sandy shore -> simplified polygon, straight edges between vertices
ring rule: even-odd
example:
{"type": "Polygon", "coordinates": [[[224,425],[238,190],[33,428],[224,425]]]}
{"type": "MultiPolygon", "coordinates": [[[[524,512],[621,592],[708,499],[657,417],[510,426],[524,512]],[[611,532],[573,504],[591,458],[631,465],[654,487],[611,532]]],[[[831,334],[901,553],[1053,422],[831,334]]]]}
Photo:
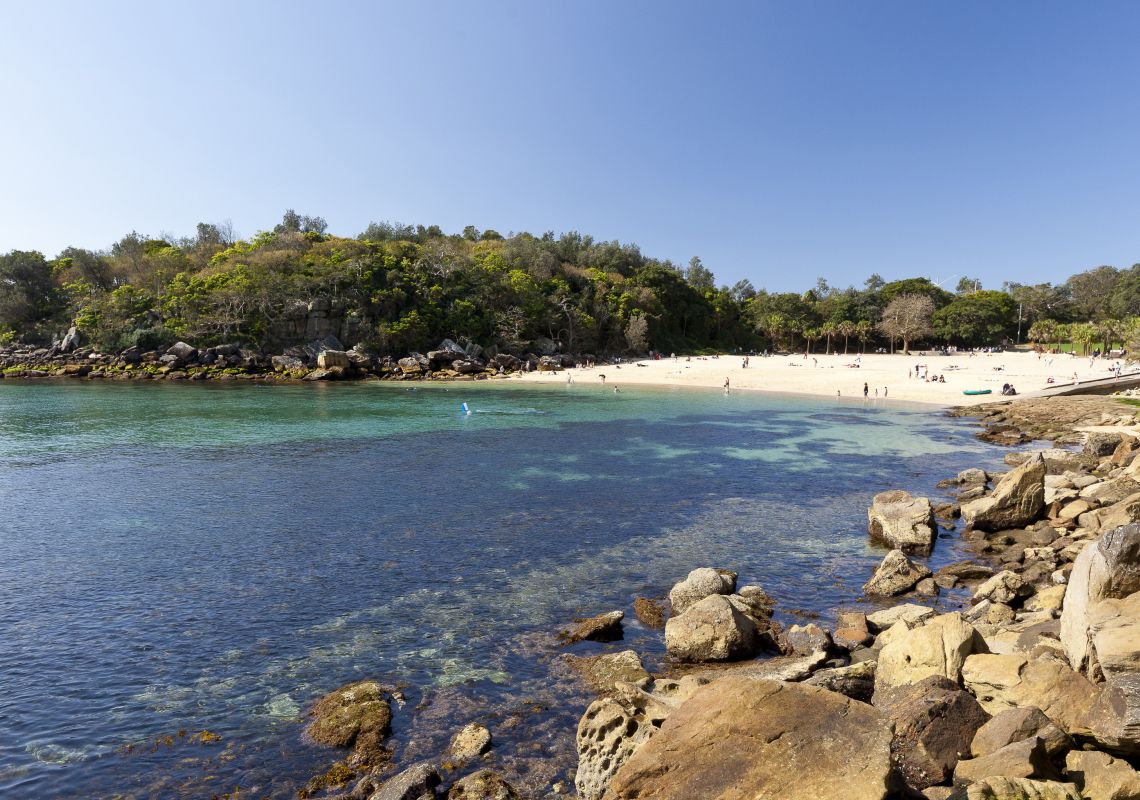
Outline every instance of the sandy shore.
{"type": "MultiPolygon", "coordinates": [[[[552,384],[570,379],[580,384],[604,384],[608,386],[644,385],[721,388],[728,379],[731,391],[754,391],[834,397],[862,398],[864,382],[868,384],[868,396],[901,401],[942,406],[975,404],[1001,399],[1002,385],[1010,382],[1021,395],[1032,395],[1037,391],[1073,382],[1074,372],[1081,382],[1110,376],[1115,360],[1079,358],[1066,355],[1042,356],[1030,352],[944,355],[913,353],[909,356],[873,354],[751,357],[746,369],[740,356],[666,358],[572,369],[556,373],[521,373],[512,379],[527,382],[552,384]],[[963,390],[992,389],[991,395],[965,396],[963,390]],[[945,383],[924,381],[921,375],[944,375],[945,383]],[[915,378],[915,365],[920,367],[920,378],[915,378]]],[[[1126,373],[1136,368],[1125,364],[1126,373]]]]}

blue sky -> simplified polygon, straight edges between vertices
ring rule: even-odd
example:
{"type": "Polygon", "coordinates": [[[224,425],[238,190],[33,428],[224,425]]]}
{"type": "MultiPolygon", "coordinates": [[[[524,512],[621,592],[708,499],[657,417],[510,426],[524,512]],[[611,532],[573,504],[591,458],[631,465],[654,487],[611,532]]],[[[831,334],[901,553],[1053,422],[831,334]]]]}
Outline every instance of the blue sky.
{"type": "Polygon", "coordinates": [[[355,236],[371,219],[532,232],[573,230],[638,243],[647,254],[682,262],[698,254],[723,284],[745,278],[774,290],[803,290],[823,275],[834,285],[860,284],[873,271],[890,279],[918,274],[942,280],[965,273],[996,289],[1002,280],[1055,281],[1099,264],[1129,265],[1140,260],[1140,4],[1036,2],[426,2],[31,3],[0,0],[0,249],[41,249],[50,256],[68,244],[102,249],[127,232],[189,234],[197,222],[229,219],[243,236],[274,225],[286,207],[327,218],[332,232],[355,236]]]}

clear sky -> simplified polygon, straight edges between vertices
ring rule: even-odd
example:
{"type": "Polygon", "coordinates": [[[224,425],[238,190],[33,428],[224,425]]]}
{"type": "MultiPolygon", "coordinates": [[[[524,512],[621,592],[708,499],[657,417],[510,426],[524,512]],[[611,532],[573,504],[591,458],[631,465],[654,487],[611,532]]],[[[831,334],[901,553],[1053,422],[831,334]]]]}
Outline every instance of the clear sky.
{"type": "Polygon", "coordinates": [[[1132,265],[1140,255],[1140,2],[688,2],[430,2],[66,2],[0,0],[0,250],[39,249],[51,256],[67,245],[104,248],[127,232],[190,234],[198,221],[230,220],[242,236],[273,226],[286,207],[327,218],[332,233],[356,235],[373,219],[530,232],[573,230],[638,243],[646,254],[682,262],[698,254],[724,284],[746,277],[771,290],[803,290],[823,275],[834,285],[861,284],[869,273],[948,280],[964,272],[997,289],[1002,280],[1055,281],[1099,264],[1132,265]]]}

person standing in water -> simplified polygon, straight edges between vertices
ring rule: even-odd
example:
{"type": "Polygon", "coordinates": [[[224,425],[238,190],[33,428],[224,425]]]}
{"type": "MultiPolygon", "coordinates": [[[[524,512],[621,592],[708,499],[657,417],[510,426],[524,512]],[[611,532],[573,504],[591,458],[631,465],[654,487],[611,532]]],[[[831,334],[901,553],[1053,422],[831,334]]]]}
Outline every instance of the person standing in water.
{"type": "Polygon", "coordinates": [[[863,389],[863,393],[866,400],[869,394],[869,388],[868,383],[865,382],[863,389]]]}
{"type": "Polygon", "coordinates": [[[724,384],[724,389],[726,393],[729,392],[730,388],[730,381],[729,377],[726,376],[724,384]]]}

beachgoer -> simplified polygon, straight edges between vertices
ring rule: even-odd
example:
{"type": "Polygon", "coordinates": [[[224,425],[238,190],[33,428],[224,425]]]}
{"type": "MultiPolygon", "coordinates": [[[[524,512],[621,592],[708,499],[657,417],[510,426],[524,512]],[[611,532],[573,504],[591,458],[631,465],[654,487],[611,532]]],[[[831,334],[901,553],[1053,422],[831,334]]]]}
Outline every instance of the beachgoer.
{"type": "Polygon", "coordinates": [[[884,387],[883,390],[883,395],[885,399],[888,395],[888,387],[884,387]]]}
{"type": "Polygon", "coordinates": [[[727,393],[728,392],[730,388],[730,380],[727,376],[725,379],[724,385],[724,389],[727,393]]]}
{"type": "Polygon", "coordinates": [[[867,398],[869,393],[869,388],[868,383],[864,383],[863,391],[864,397],[867,398]]]}
{"type": "Polygon", "coordinates": [[[603,386],[605,383],[606,378],[605,374],[599,373],[599,377],[603,386]]]}

